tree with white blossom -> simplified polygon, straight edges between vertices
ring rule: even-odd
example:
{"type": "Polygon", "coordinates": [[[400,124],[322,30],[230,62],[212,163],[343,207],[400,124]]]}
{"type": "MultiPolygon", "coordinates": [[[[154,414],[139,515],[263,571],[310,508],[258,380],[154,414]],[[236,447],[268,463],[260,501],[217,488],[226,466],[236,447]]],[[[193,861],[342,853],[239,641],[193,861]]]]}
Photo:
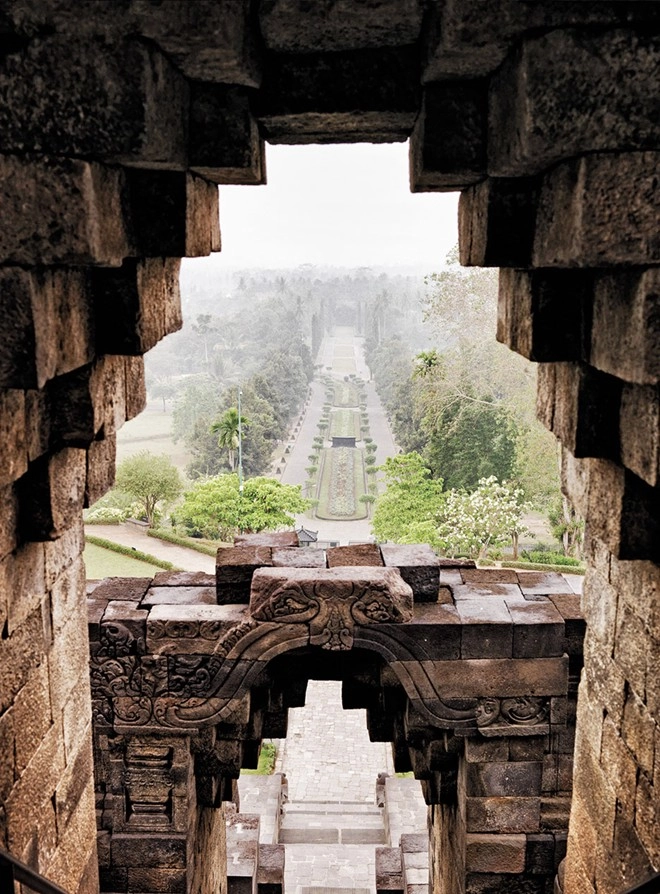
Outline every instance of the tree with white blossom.
{"type": "Polygon", "coordinates": [[[531,507],[522,501],[523,491],[508,483],[501,483],[493,476],[479,480],[477,488],[473,491],[454,490],[447,492],[437,527],[437,534],[441,550],[451,556],[466,554],[472,557],[485,556],[489,548],[512,542],[514,560],[518,554],[518,542],[520,535],[530,533],[522,521],[523,515],[531,507]]]}

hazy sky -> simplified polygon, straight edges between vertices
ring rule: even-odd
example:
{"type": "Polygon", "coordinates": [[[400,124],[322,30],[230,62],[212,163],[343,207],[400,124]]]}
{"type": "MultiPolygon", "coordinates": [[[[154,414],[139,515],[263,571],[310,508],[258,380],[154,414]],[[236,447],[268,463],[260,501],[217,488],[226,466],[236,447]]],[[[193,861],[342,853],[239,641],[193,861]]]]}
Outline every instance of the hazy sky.
{"type": "Polygon", "coordinates": [[[290,267],[305,263],[344,266],[419,265],[431,270],[436,269],[457,240],[457,194],[411,194],[408,185],[408,147],[406,143],[376,145],[366,144],[319,146],[266,146],[268,181],[266,186],[223,186],[220,190],[220,217],[223,251],[210,263],[226,266],[290,267]]]}

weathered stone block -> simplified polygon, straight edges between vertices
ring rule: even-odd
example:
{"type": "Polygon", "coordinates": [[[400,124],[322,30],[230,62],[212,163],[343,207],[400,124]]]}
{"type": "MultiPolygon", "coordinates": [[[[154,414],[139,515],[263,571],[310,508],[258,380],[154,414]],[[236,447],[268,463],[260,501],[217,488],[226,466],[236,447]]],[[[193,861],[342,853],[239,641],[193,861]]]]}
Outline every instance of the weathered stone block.
{"type": "Polygon", "coordinates": [[[6,801],[8,843],[13,852],[22,853],[32,837],[34,825],[34,816],[49,803],[65,766],[61,724],[56,724],[50,728],[6,801]]]}
{"type": "Polygon", "coordinates": [[[326,9],[313,7],[309,8],[299,0],[277,0],[273,3],[261,5],[259,19],[261,32],[268,50],[287,53],[304,52],[327,52],[383,46],[402,46],[415,43],[419,38],[422,22],[422,9],[417,0],[378,0],[368,6],[357,7],[348,0],[341,0],[326,9]]]}
{"type": "Polygon", "coordinates": [[[638,766],[651,777],[653,772],[655,721],[642,701],[634,692],[629,691],[625,702],[623,720],[621,730],[623,739],[634,755],[638,766]]]}
{"type": "Polygon", "coordinates": [[[397,567],[404,581],[413,589],[413,599],[415,603],[425,602],[434,603],[438,601],[440,572],[438,559],[432,549],[427,545],[383,544],[380,548],[382,559],[386,567],[397,567]]]}
{"type": "Polygon", "coordinates": [[[154,7],[150,0],[137,0],[131,5],[139,30],[162,48],[187,78],[200,81],[233,84],[256,88],[260,85],[260,64],[256,38],[251,23],[250,5],[248,0],[223,0],[221,7],[213,0],[203,0],[192,5],[185,3],[174,6],[154,7]]]}
{"type": "Polygon", "coordinates": [[[531,271],[502,268],[499,275],[499,287],[497,339],[525,357],[536,362],[587,360],[591,326],[592,276],[582,271],[550,270],[537,270],[531,271]]]}
{"type": "MultiPolygon", "coordinates": [[[[380,624],[377,630],[372,627],[364,634],[364,642],[369,641],[373,647],[374,641],[382,641],[384,648],[395,653],[399,648],[401,657],[415,654],[422,659],[441,660],[450,660],[459,659],[461,654],[461,639],[463,628],[457,612],[453,606],[424,604],[413,605],[413,619],[405,624],[380,624]]],[[[356,630],[355,645],[359,646],[363,641],[363,634],[356,630]]]]}
{"type": "Polygon", "coordinates": [[[491,761],[484,763],[467,763],[466,790],[468,796],[482,798],[521,798],[539,796],[541,791],[541,783],[542,765],[540,761],[495,762],[491,761]]]}
{"type": "Polygon", "coordinates": [[[406,140],[412,130],[418,110],[419,87],[417,50],[408,46],[320,54],[316,53],[289,54],[271,57],[262,89],[258,96],[255,111],[265,136],[269,143],[352,142],[364,141],[387,142],[406,140]]]}
{"type": "Polygon", "coordinates": [[[553,365],[541,364],[539,368],[538,391],[539,420],[559,438],[563,445],[576,457],[590,456],[619,459],[619,424],[618,415],[621,399],[621,383],[618,379],[604,374],[587,365],[574,363],[558,363],[553,365]]]}
{"type": "Polygon", "coordinates": [[[219,603],[243,603],[247,604],[250,600],[250,588],[255,570],[263,566],[272,564],[272,549],[268,546],[237,546],[230,548],[219,548],[216,559],[216,585],[217,599],[219,603]]]}
{"type": "Polygon", "coordinates": [[[660,388],[650,386],[627,385],[623,389],[621,404],[620,429],[621,433],[621,458],[624,465],[652,487],[657,487],[660,482],[660,388]]]}
{"type": "Polygon", "coordinates": [[[115,634],[115,629],[117,624],[130,633],[133,639],[139,643],[144,643],[146,636],[146,629],[148,614],[146,610],[137,607],[134,602],[113,600],[109,602],[102,619],[101,626],[101,642],[107,637],[111,642],[115,634]]]}
{"type": "Polygon", "coordinates": [[[144,366],[144,362],[142,357],[132,357],[128,356],[123,358],[124,362],[125,390],[125,407],[126,421],[136,417],[146,406],[146,390],[144,366]]]}
{"type": "Polygon", "coordinates": [[[5,56],[0,72],[0,150],[4,152],[29,152],[72,157],[89,157],[128,164],[183,169],[186,163],[185,129],[188,95],[186,82],[168,60],[153,46],[135,41],[123,41],[111,46],[102,39],[73,40],[62,34],[32,41],[28,49],[5,56]],[[56,78],[43,76],[50,71],[58,73],[56,78]]]}
{"type": "Polygon", "coordinates": [[[394,568],[355,567],[319,568],[262,568],[255,572],[250,597],[250,615],[257,620],[278,622],[284,624],[309,621],[310,644],[341,651],[352,647],[356,628],[408,621],[412,618],[412,591],[394,568]]]}
{"type": "Polygon", "coordinates": [[[18,487],[20,506],[19,526],[25,540],[40,541],[56,539],[79,520],[84,503],[86,476],[86,453],[82,449],[66,448],[50,456],[46,456],[31,463],[27,474],[21,478],[18,487]]]}
{"type": "Polygon", "coordinates": [[[181,328],[182,323],[179,281],[180,259],[151,258],[144,260],[127,259],[119,269],[100,269],[93,272],[92,287],[97,328],[97,350],[99,354],[109,354],[138,355],[146,353],[166,335],[181,328]]]}
{"type": "MultiPolygon", "coordinates": [[[[299,542],[297,533],[294,531],[265,531],[260,533],[238,534],[234,539],[235,546],[243,546],[258,547],[258,546],[286,548],[294,548],[299,549],[299,542]]],[[[299,551],[298,554],[302,560],[304,553],[299,551]]]]}
{"type": "Polygon", "coordinates": [[[151,586],[139,604],[141,608],[148,608],[158,605],[217,605],[215,592],[214,588],[207,586],[191,586],[181,585],[179,586],[151,586]]]}
{"type": "Polygon", "coordinates": [[[17,775],[22,774],[38,749],[51,724],[51,710],[48,680],[48,669],[46,661],[41,663],[31,674],[28,680],[16,696],[12,710],[14,724],[15,768],[17,775]]]}
{"type": "Polygon", "coordinates": [[[0,485],[11,484],[23,475],[27,468],[27,461],[25,403],[24,393],[17,390],[0,391],[0,453],[3,459],[0,475],[0,485]]]}
{"type": "Polygon", "coordinates": [[[510,834],[484,834],[468,833],[466,837],[466,871],[471,872],[496,873],[520,873],[524,871],[525,861],[526,836],[510,834]]]}
{"type": "Polygon", "coordinates": [[[538,201],[532,263],[536,267],[599,267],[656,263],[660,260],[660,241],[657,237],[654,225],[660,211],[660,199],[655,183],[659,158],[656,152],[592,154],[562,163],[544,177],[538,201]]]}
{"type": "Polygon", "coordinates": [[[410,140],[410,187],[412,192],[445,191],[465,188],[486,178],[486,142],[487,86],[484,80],[430,83],[424,89],[421,109],[410,140]]]}
{"type": "Polygon", "coordinates": [[[127,878],[129,891],[142,891],[157,892],[157,894],[186,894],[187,889],[187,871],[183,869],[166,869],[158,867],[151,868],[129,868],[127,878]]]}
{"type": "MultiPolygon", "coordinates": [[[[153,607],[149,613],[146,630],[147,647],[152,654],[213,654],[216,650],[219,640],[246,619],[246,610],[243,606],[202,604],[192,605],[176,605],[164,603],[153,607]]],[[[211,588],[194,588],[206,592],[215,593],[211,588]]],[[[176,588],[161,588],[166,590],[176,592],[176,588]]]]}
{"type": "Polygon", "coordinates": [[[478,658],[510,658],[512,654],[512,646],[513,632],[511,616],[503,599],[494,596],[485,598],[461,599],[456,601],[456,608],[462,627],[461,657],[465,659],[478,658]]]}
{"type": "Polygon", "coordinates": [[[191,88],[191,100],[189,130],[190,152],[189,167],[206,179],[219,184],[249,184],[258,185],[266,182],[266,165],[264,141],[260,136],[257,123],[251,112],[247,92],[241,89],[217,84],[192,83],[191,88]]]}
{"type": "Polygon", "coordinates": [[[138,869],[142,868],[185,869],[186,863],[186,836],[179,834],[142,834],[115,833],[112,837],[111,846],[111,860],[114,865],[138,869]]]}
{"type": "Polygon", "coordinates": [[[513,624],[513,643],[512,658],[529,658],[559,656],[564,653],[565,635],[564,621],[552,603],[531,602],[527,604],[521,604],[517,602],[509,602],[505,599],[513,624]]]}
{"type": "Polygon", "coordinates": [[[99,499],[113,486],[115,479],[116,447],[116,435],[112,433],[106,437],[92,441],[87,450],[87,464],[84,506],[88,507],[92,505],[99,499]]]}
{"type": "Polygon", "coordinates": [[[594,290],[593,321],[591,340],[590,361],[595,367],[629,382],[645,385],[654,385],[660,381],[660,317],[658,313],[658,295],[660,287],[660,271],[656,268],[644,271],[636,270],[602,273],[596,277],[594,290]]]}
{"type": "MultiPolygon", "coordinates": [[[[18,509],[15,488],[11,485],[0,486],[0,503],[4,509],[0,516],[0,559],[15,549],[17,544],[17,521],[18,509]]],[[[3,604],[7,593],[0,596],[0,625],[4,625],[3,604]]]]}
{"type": "Polygon", "coordinates": [[[92,323],[85,273],[64,269],[29,271],[18,268],[3,268],[0,272],[0,315],[4,348],[0,361],[0,384],[7,388],[42,388],[47,380],[89,362],[93,355],[92,323]]]}
{"type": "Polygon", "coordinates": [[[524,40],[498,71],[491,83],[489,109],[489,172],[496,176],[517,176],[535,174],[563,159],[597,151],[617,151],[624,147],[633,147],[638,150],[655,148],[660,136],[657,112],[647,82],[660,63],[660,43],[656,36],[628,28],[597,33],[581,30],[556,30],[536,38],[524,40]],[[618,88],[612,92],[611,85],[614,79],[618,88]]]}
{"type": "Polygon", "coordinates": [[[204,256],[220,249],[220,235],[218,213],[218,190],[216,185],[192,174],[163,171],[130,170],[126,172],[131,222],[131,250],[124,253],[133,257],[171,258],[204,256]]]}
{"type": "Polygon", "coordinates": [[[5,596],[6,618],[6,634],[10,635],[23,624],[29,615],[39,607],[46,594],[44,551],[43,543],[27,543],[0,562],[0,591],[5,596]]]}
{"type": "Polygon", "coordinates": [[[272,554],[272,563],[274,567],[303,567],[326,568],[326,556],[324,550],[311,547],[302,549],[299,547],[273,547],[272,554]]]}
{"type": "Polygon", "coordinates": [[[380,550],[377,544],[369,543],[362,543],[345,546],[333,547],[326,551],[328,569],[343,566],[380,566],[384,565],[380,550]]]}
{"type": "Polygon", "coordinates": [[[460,260],[463,265],[472,266],[526,267],[530,266],[535,227],[535,220],[539,189],[537,181],[531,178],[503,179],[490,178],[463,191],[459,203],[459,238],[460,260]]]}
{"type": "Polygon", "coordinates": [[[568,662],[566,658],[542,658],[534,660],[524,659],[462,659],[458,661],[422,661],[423,666],[430,679],[436,682],[438,692],[442,692],[444,698],[539,696],[564,695],[567,687],[568,662]]]}
{"type": "Polygon", "coordinates": [[[1,199],[5,224],[0,235],[0,258],[3,262],[29,266],[33,265],[68,264],[76,265],[97,264],[116,267],[129,252],[122,210],[123,176],[119,169],[81,161],[65,159],[33,159],[3,154],[0,159],[1,199]]]}
{"type": "MultiPolygon", "coordinates": [[[[467,797],[466,801],[467,817],[467,828],[469,832],[489,832],[514,833],[535,831],[539,829],[540,815],[540,799],[532,797],[517,796],[515,797],[467,797]]],[[[550,836],[552,844],[552,852],[554,855],[554,839],[550,836]]]]}

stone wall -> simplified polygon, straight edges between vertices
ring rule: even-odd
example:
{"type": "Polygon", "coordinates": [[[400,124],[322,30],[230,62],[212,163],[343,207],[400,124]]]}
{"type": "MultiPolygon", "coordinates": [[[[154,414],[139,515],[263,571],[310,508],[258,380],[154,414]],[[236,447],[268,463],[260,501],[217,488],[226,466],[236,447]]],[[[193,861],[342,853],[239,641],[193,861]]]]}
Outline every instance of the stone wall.
{"type": "Polygon", "coordinates": [[[367,4],[346,0],[311,5],[298,0],[155,2],[144,0],[4,0],[0,10],[0,444],[3,460],[0,476],[0,844],[73,890],[96,890],[85,633],[83,606],[80,511],[112,484],[115,430],[144,405],[141,354],[180,324],[176,259],[219,249],[216,183],[264,183],[263,141],[286,143],[410,140],[412,190],[461,189],[460,246],[464,264],[502,266],[499,339],[540,364],[539,414],[564,445],[564,487],[587,520],[590,563],[584,604],[589,625],[577,747],[577,784],[565,876],[566,894],[612,894],[660,864],[658,699],[659,425],[657,170],[660,139],[656,96],[660,11],[657,3],[376,0],[367,4]]]}

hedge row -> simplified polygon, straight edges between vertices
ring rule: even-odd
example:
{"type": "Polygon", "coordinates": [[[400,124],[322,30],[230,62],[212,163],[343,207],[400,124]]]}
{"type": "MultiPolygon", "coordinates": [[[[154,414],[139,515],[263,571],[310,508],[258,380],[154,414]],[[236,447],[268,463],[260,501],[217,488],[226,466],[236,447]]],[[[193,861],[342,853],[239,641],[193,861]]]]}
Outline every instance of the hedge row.
{"type": "Polygon", "coordinates": [[[192,538],[188,538],[166,530],[160,529],[149,529],[147,532],[148,536],[193,550],[215,558],[217,552],[217,548],[198,541],[192,538]]]}
{"type": "Polygon", "coordinates": [[[571,574],[584,575],[586,570],[585,567],[569,565],[560,565],[536,563],[521,561],[505,561],[500,562],[501,567],[524,570],[545,571],[550,571],[562,574],[571,574]]]}
{"type": "Polygon", "coordinates": [[[180,569],[172,563],[141,551],[110,541],[106,539],[86,534],[85,541],[97,546],[138,560],[143,561],[166,570],[179,571],[180,569]]]}

